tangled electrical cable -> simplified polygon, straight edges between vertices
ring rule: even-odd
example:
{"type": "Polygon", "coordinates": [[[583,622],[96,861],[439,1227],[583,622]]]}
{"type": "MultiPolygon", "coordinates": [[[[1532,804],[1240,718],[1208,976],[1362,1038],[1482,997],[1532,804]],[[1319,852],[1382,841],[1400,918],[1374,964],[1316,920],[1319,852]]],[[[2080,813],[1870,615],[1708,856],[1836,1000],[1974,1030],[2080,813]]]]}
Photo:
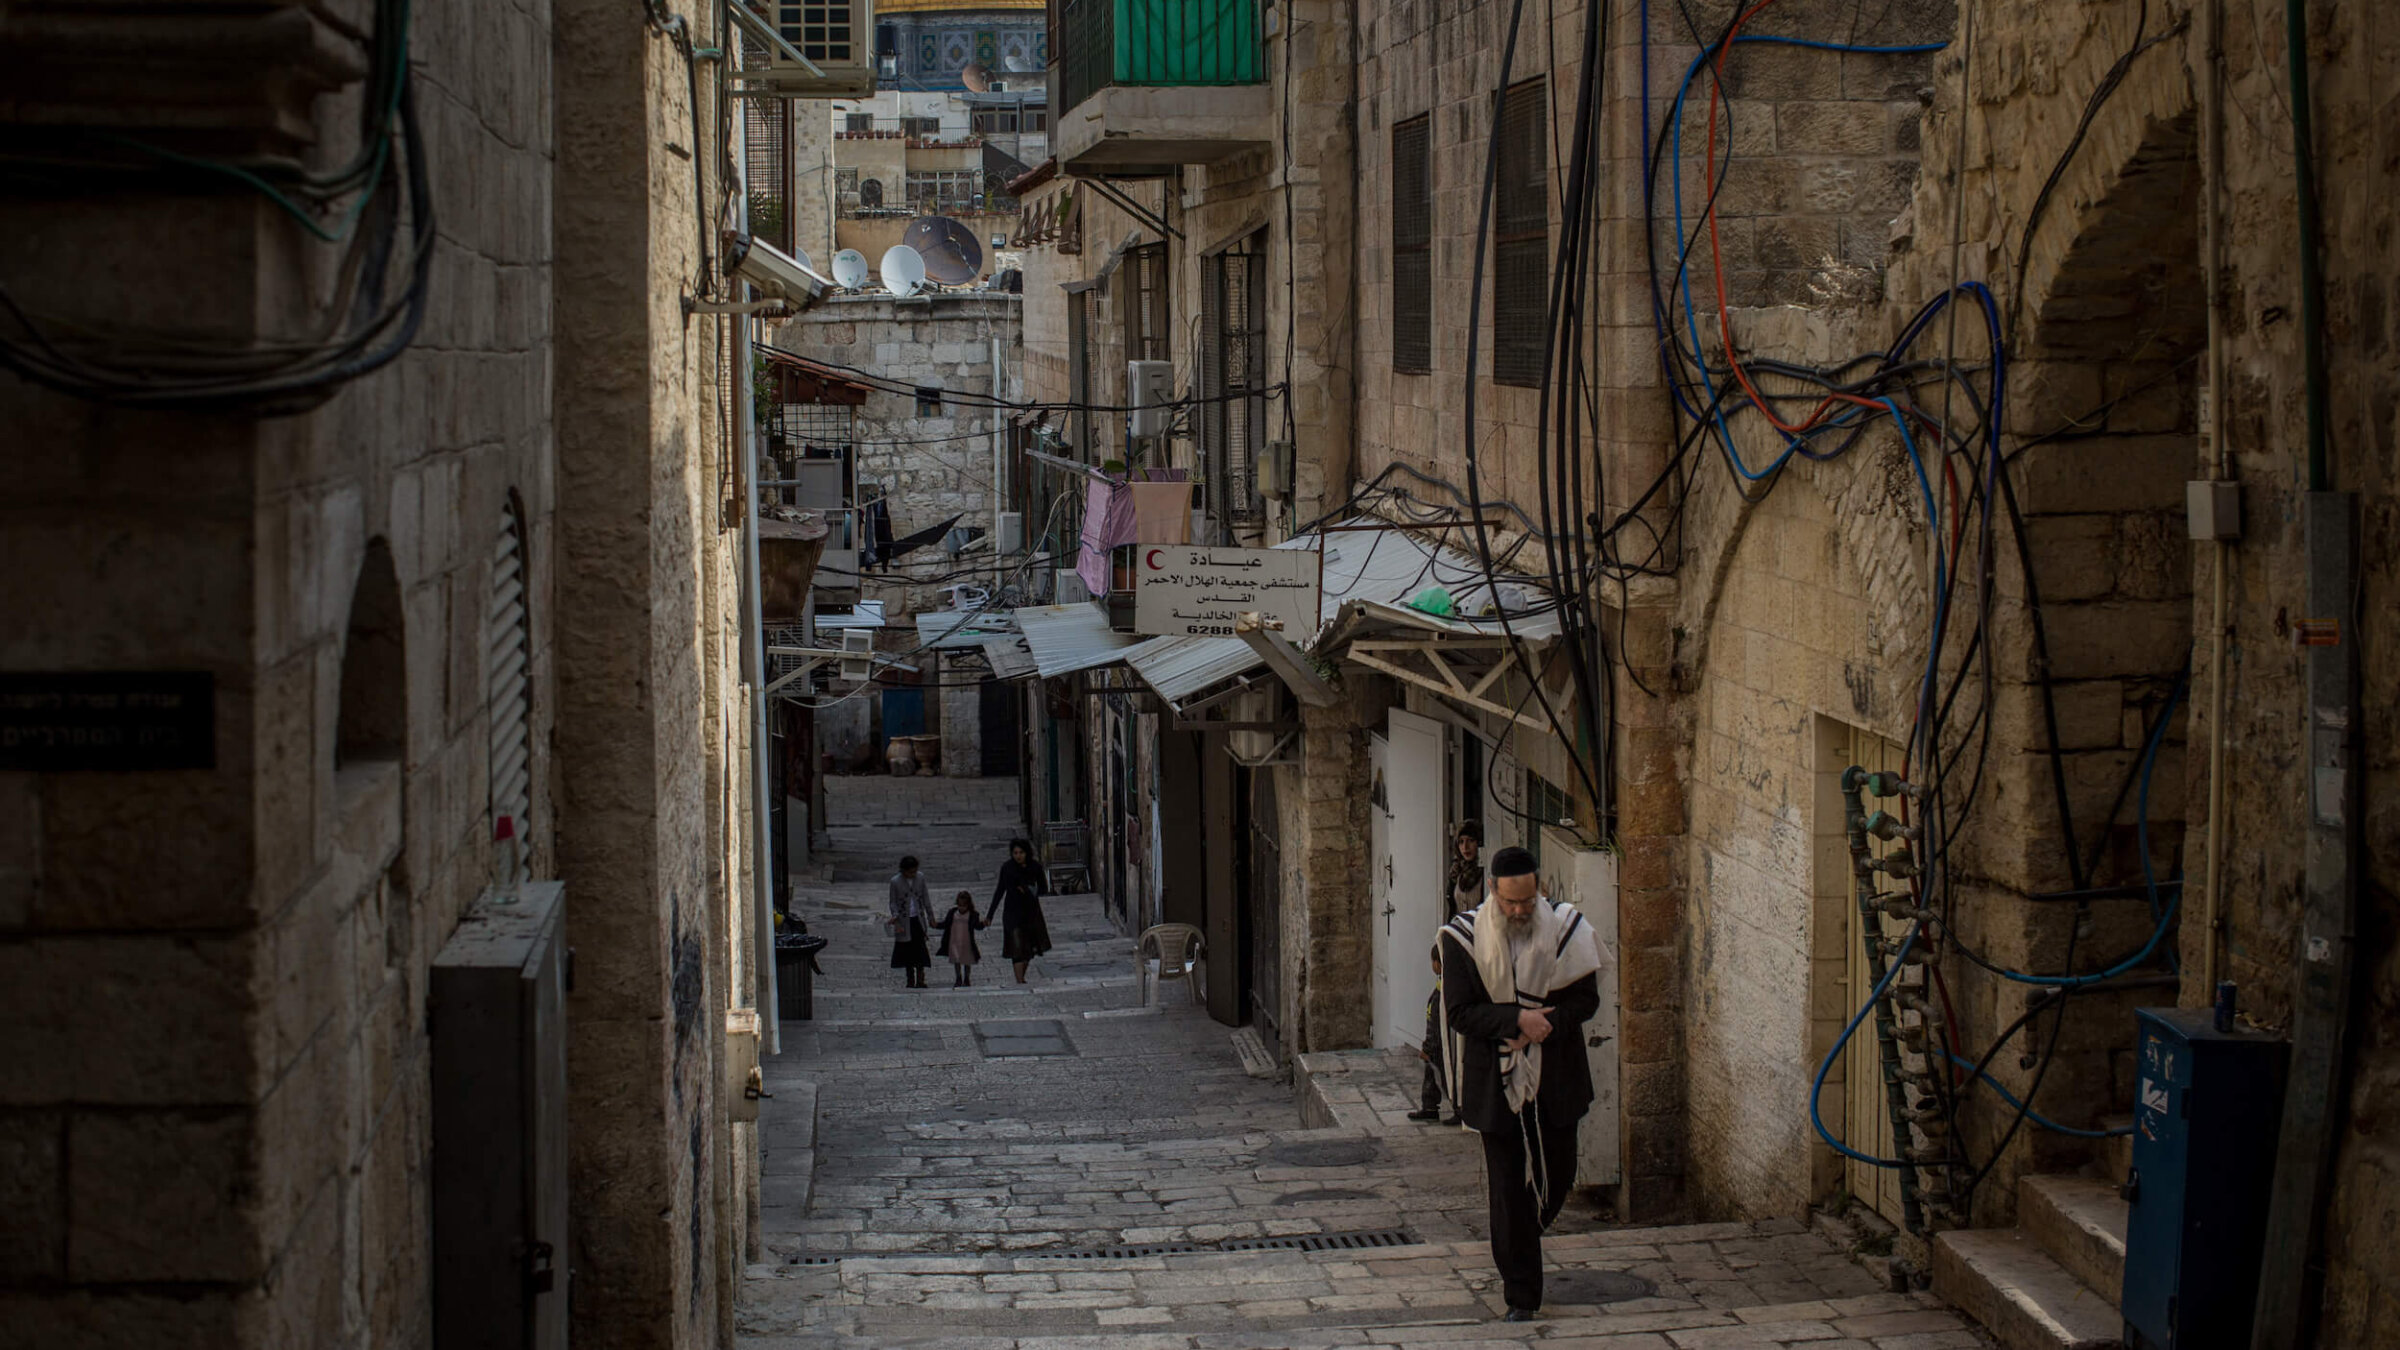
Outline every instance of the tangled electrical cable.
{"type": "MultiPolygon", "coordinates": [[[[2157,954],[2176,910],[2162,895],[2147,849],[2146,809],[2136,806],[2154,929],[2137,950],[2079,969],[2073,942],[2059,971],[2016,971],[1976,950],[1957,932],[1958,846],[1985,786],[1995,724],[1994,586],[2005,548],[2023,576],[2058,831],[2075,892],[2082,894],[2101,857],[2075,837],[2036,565],[2010,468],[2031,445],[2101,434],[2110,409],[2139,390],[2130,387],[2088,414],[2007,449],[2008,335],[2013,326],[1987,285],[1957,278],[1910,316],[1888,348],[1815,367],[1742,350],[1717,209],[1735,158],[1725,75],[1736,48],[1775,46],[1864,58],[1926,55],[1947,43],[1841,41],[1743,30],[1777,0],[1747,2],[1710,34],[1679,4],[1697,50],[1653,123],[1650,0],[1640,0],[1645,243],[1658,360],[1677,429],[1671,455],[1649,483],[1617,505],[1586,442],[1599,418],[1585,335],[1597,316],[1594,226],[1607,0],[1585,19],[1570,149],[1561,158],[1564,220],[1549,284],[1534,513],[1515,510],[1525,539],[1538,540],[1561,602],[1562,642],[1586,718],[1605,711],[1612,668],[1641,683],[1619,640],[1610,652],[1598,583],[1675,573],[1707,442],[1743,502],[1763,500],[1795,461],[1833,461],[1871,443],[1903,456],[1929,543],[1924,666],[1916,677],[1906,758],[1924,777],[1913,815],[1925,852],[1907,890],[1916,920],[1896,942],[1900,958],[1924,948],[1933,958],[1922,998],[1950,1005],[1938,958],[1945,950],[2044,993],[1976,1058],[1961,1054],[1953,1012],[1928,1046],[1928,1090],[1953,1142],[1962,1101],[1981,1082],[2014,1111],[1990,1156],[1978,1167],[1958,1149],[1963,1205],[2023,1124],[2088,1136],[2033,1110],[2071,995],[2130,973],[2157,954]],[[1993,1057],[2045,1014],[2053,1019],[2022,1098],[1987,1076],[1993,1057]],[[1706,129],[1697,218],[1686,218],[1683,133],[1687,115],[1706,129]],[[1958,329],[1969,315],[1981,317],[1983,356],[1961,360],[1958,329]],[[1762,423],[1773,450],[1762,459],[1734,431],[1743,418],[1762,423]],[[1696,261],[1709,266],[1711,334],[1693,290],[1696,261]],[[1941,354],[1918,354],[1938,318],[1944,326],[1941,354]]],[[[1511,78],[1524,4],[1513,5],[1489,109],[1494,120],[1477,220],[1463,423],[1466,513],[1486,572],[1500,563],[1485,527],[1476,415],[1477,357],[1500,139],[1498,112],[1511,78]]],[[[1530,689],[1593,796],[1612,773],[1614,717],[1600,717],[1597,747],[1571,734],[1538,679],[1530,689]]],[[[2181,683],[2157,714],[2101,831],[2104,838],[2132,792],[2144,797],[2181,683]]],[[[2086,104],[2084,127],[2137,55],[2164,40],[2137,25],[2134,42],[2086,104]]],[[[1901,961],[1848,1025],[1815,1079],[1815,1088],[1905,963],[1901,961]]],[[[1811,1093],[1810,1119],[1836,1150],[1879,1167],[1920,1165],[1859,1154],[1826,1131],[1811,1093]]],[[[1384,486],[1395,464],[1343,504],[1345,510],[1384,486]]],[[[2084,139],[2080,128],[2049,177],[2054,184],[2084,139]]]]}
{"type": "Polygon", "coordinates": [[[35,313],[0,284],[0,365],[27,380],[84,400],[148,409],[208,410],[238,408],[263,416],[287,415],[318,406],[344,385],[387,364],[411,345],[425,317],[436,238],[435,213],[407,54],[411,12],[408,0],[378,0],[370,37],[371,75],[360,102],[360,148],[340,168],[313,172],[285,160],[214,161],[115,133],[85,132],[76,150],[9,162],[9,177],[41,184],[80,183],[97,176],[118,179],[143,168],[177,184],[236,187],[259,195],[316,240],[345,245],[334,293],[314,333],[304,338],[255,341],[228,351],[226,342],[134,333],[35,313]],[[405,242],[404,283],[390,295],[393,267],[405,242]]]}

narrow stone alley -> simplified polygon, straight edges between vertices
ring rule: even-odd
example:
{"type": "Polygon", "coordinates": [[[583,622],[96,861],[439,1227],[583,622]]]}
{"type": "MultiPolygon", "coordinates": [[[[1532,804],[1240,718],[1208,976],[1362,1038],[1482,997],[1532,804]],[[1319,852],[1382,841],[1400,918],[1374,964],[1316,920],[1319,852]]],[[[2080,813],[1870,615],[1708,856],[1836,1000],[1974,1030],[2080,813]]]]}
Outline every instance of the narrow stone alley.
{"type": "Polygon", "coordinates": [[[1171,983],[1144,1002],[1132,950],[1091,894],[1046,901],[1055,948],[1016,986],[991,939],[974,987],[956,990],[938,963],[927,990],[903,989],[881,923],[885,882],[902,854],[918,855],[938,908],[963,888],[986,906],[1016,808],[1015,781],[850,778],[833,791],[833,846],[793,906],[812,931],[828,938],[811,1021],[783,1024],[783,1054],[769,1061],[763,1122],[763,1258],[747,1272],[741,1326],[747,1350],[900,1345],[982,1350],[1523,1344],[1661,1348],[1801,1343],[1920,1350],[1985,1344],[1929,1295],[1887,1293],[1831,1239],[1789,1221],[1617,1229],[1579,1200],[1545,1242],[1552,1265],[1544,1320],[1505,1330],[1485,1235],[1481,1160],[1470,1134],[1406,1121],[1415,1087],[1413,1058],[1374,1050],[1299,1058],[1300,1089],[1248,1069],[1238,1039],[1171,983]]]}

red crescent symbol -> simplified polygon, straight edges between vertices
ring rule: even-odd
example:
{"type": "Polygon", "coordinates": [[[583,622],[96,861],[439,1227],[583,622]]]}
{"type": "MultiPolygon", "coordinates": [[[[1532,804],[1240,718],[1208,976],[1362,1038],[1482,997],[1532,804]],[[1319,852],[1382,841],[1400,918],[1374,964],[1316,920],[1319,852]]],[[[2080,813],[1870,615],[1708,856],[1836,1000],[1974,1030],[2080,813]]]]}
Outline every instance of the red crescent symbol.
{"type": "Polygon", "coordinates": [[[1158,570],[1159,565],[1155,561],[1157,555],[1161,550],[1155,548],[1145,553],[1145,564],[1151,570],[1158,570]]]}

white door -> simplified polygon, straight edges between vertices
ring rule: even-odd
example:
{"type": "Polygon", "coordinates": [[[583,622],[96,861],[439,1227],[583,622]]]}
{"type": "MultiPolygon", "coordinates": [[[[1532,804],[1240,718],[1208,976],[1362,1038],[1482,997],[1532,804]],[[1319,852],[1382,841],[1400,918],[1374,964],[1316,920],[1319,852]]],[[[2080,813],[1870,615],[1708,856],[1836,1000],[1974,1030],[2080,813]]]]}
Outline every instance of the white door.
{"type": "Polygon", "coordinates": [[[1370,882],[1370,896],[1373,1010],[1376,1044],[1387,1044],[1382,1033],[1386,1022],[1391,949],[1389,932],[1382,917],[1389,903],[1391,864],[1386,768],[1389,758],[1386,737],[1377,733],[1370,733],[1370,773],[1369,850],[1366,856],[1370,882]]]}
{"type": "Polygon", "coordinates": [[[1427,956],[1443,919],[1444,845],[1448,824],[1442,818],[1445,791],[1442,723],[1396,709],[1390,711],[1384,759],[1384,777],[1388,816],[1386,847],[1389,866],[1383,901],[1373,910],[1378,938],[1391,952],[1378,983],[1376,1044],[1380,1046],[1416,1046],[1423,1036],[1423,1007],[1434,981],[1427,956]]]}

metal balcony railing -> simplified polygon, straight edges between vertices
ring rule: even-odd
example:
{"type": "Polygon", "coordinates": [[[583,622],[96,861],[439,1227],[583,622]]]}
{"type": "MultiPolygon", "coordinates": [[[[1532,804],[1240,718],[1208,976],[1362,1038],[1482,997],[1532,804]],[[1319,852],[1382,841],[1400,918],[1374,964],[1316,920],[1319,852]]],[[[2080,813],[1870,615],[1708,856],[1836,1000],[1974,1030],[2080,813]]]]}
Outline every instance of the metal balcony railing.
{"type": "Polygon", "coordinates": [[[1178,87],[1258,84],[1266,80],[1259,0],[1062,0],[1060,15],[1059,87],[1061,108],[1072,109],[1099,90],[1113,86],[1178,87]]]}

